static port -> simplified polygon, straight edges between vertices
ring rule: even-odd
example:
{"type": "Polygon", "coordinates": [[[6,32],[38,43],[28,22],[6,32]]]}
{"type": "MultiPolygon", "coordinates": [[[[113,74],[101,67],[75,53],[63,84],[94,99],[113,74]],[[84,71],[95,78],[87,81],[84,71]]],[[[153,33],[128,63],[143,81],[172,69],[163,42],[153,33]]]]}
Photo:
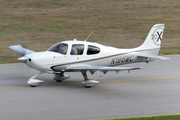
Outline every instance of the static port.
{"type": "Polygon", "coordinates": [[[31,58],[29,58],[29,62],[31,62],[31,58]]]}

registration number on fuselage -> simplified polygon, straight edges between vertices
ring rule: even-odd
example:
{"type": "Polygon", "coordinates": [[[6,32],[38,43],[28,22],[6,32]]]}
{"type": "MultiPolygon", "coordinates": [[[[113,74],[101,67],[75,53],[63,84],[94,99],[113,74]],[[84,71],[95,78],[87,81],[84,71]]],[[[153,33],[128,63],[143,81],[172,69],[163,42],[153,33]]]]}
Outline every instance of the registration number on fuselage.
{"type": "Polygon", "coordinates": [[[112,65],[126,63],[133,62],[134,58],[134,55],[129,55],[125,56],[121,56],[112,58],[110,65],[111,64],[112,65]]]}

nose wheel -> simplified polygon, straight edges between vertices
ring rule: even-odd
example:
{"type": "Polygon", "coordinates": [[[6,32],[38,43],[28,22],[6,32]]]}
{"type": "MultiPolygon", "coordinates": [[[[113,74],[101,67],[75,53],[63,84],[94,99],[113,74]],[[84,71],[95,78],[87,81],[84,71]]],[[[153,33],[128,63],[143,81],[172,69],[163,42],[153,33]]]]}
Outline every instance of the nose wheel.
{"type": "Polygon", "coordinates": [[[91,87],[96,85],[99,84],[99,81],[88,79],[86,71],[83,71],[81,72],[84,78],[84,82],[83,80],[82,85],[86,88],[91,88],[91,87]]]}

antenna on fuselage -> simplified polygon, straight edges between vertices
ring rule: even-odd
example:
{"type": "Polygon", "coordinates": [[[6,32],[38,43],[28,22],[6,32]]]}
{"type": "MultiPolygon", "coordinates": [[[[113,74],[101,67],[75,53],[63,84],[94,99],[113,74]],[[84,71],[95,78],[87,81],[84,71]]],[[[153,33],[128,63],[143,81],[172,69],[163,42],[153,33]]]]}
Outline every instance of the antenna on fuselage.
{"type": "Polygon", "coordinates": [[[89,37],[90,37],[93,32],[93,30],[89,35],[84,41],[86,42],[89,37]]]}

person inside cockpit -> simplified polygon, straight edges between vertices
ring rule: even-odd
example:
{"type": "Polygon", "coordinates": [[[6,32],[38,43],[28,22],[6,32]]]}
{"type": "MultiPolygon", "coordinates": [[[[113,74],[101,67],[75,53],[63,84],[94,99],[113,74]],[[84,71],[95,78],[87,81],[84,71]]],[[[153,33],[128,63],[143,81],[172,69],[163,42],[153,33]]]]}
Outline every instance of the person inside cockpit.
{"type": "Polygon", "coordinates": [[[84,45],[82,44],[75,44],[71,46],[73,47],[72,48],[70,54],[73,55],[82,55],[84,50],[84,45]]]}
{"type": "Polygon", "coordinates": [[[69,54],[74,55],[78,55],[78,50],[73,46],[72,45],[71,53],[69,54]]]}

